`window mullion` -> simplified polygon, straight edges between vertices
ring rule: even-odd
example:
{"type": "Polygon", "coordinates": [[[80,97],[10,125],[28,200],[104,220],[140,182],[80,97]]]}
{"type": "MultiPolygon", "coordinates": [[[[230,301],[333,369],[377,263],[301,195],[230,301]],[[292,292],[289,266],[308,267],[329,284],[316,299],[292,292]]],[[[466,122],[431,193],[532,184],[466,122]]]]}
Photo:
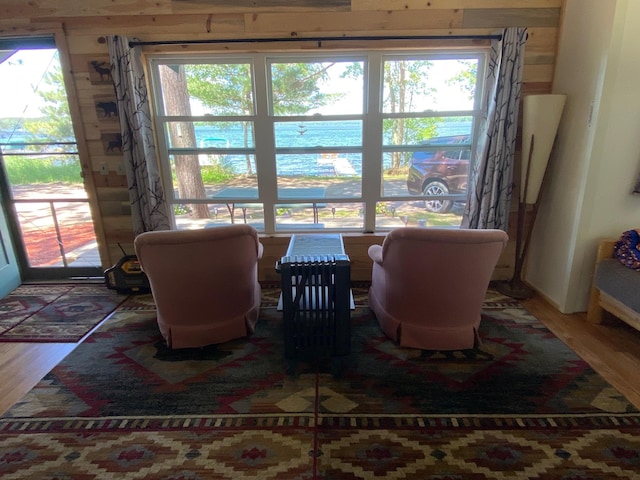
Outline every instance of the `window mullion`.
{"type": "Polygon", "coordinates": [[[274,123],[270,115],[271,109],[268,83],[270,79],[265,55],[255,55],[253,67],[253,73],[255,93],[255,101],[256,115],[255,119],[256,165],[259,189],[259,198],[263,204],[265,233],[275,233],[275,210],[274,206],[277,201],[277,180],[275,156],[275,146],[274,123]]]}
{"type": "Polygon", "coordinates": [[[364,232],[375,232],[376,212],[375,206],[381,195],[382,147],[383,130],[382,125],[381,89],[382,81],[382,58],[380,52],[375,52],[369,55],[364,75],[366,104],[363,126],[362,194],[365,207],[364,224],[364,232]]]}
{"type": "Polygon", "coordinates": [[[167,130],[168,126],[166,122],[160,119],[165,114],[159,71],[160,62],[156,61],[151,61],[151,69],[152,80],[151,84],[153,95],[154,107],[157,113],[155,125],[156,133],[156,140],[158,144],[156,151],[158,158],[158,165],[164,188],[167,201],[170,207],[172,229],[177,229],[176,223],[174,205],[176,201],[175,189],[171,188],[172,184],[172,175],[169,158],[169,146],[167,140],[167,130]]]}

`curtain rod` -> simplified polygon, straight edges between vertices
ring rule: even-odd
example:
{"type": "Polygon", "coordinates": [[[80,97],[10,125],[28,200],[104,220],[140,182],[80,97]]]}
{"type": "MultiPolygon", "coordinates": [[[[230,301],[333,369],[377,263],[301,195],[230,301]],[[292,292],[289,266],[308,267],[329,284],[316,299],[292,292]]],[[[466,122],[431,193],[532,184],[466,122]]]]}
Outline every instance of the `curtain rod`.
{"type": "Polygon", "coordinates": [[[439,40],[478,39],[501,40],[503,35],[497,34],[492,35],[438,35],[416,36],[379,36],[331,37],[294,37],[272,38],[234,39],[217,39],[195,40],[139,41],[129,41],[129,47],[142,46],[165,45],[213,44],[226,43],[263,43],[286,42],[317,42],[320,47],[323,41],[361,41],[384,40],[439,40]]]}

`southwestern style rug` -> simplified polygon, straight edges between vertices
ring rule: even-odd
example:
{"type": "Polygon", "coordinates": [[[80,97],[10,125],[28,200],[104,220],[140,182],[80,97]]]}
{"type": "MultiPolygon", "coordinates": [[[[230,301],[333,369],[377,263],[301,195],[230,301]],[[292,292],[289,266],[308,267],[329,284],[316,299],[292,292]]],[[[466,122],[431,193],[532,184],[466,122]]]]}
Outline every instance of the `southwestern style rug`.
{"type": "Polygon", "coordinates": [[[43,285],[25,285],[20,286],[0,300],[0,342],[76,342],[80,340],[127,298],[118,294],[102,285],[53,284],[43,285]]]}
{"type": "Polygon", "coordinates": [[[154,306],[150,296],[132,297],[0,420],[0,474],[1,478],[200,479],[510,479],[514,478],[581,479],[633,478],[640,469],[640,412],[517,303],[489,291],[481,327],[482,345],[478,351],[425,352],[397,347],[382,334],[364,301],[363,291],[356,291],[357,308],[352,315],[352,351],[339,378],[331,375],[331,362],[301,363],[295,376],[285,374],[281,314],[275,308],[276,292],[265,290],[265,304],[254,336],[203,349],[171,351],[164,348],[154,317],[154,306]]]}

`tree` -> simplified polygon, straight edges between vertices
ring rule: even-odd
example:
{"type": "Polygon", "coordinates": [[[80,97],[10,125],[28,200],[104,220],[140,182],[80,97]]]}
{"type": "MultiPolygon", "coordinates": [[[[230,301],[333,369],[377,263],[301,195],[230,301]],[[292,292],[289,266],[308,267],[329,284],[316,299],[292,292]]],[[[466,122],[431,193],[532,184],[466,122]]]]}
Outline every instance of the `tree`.
{"type": "MultiPolygon", "coordinates": [[[[428,97],[436,91],[428,86],[428,72],[432,62],[415,60],[397,60],[384,62],[384,86],[385,96],[383,100],[384,111],[392,114],[411,112],[415,109],[414,102],[417,97],[428,97]]],[[[422,118],[401,117],[391,120],[384,120],[383,131],[390,136],[392,145],[401,145],[414,144],[420,141],[433,136],[436,130],[435,126],[437,119],[432,117],[422,118]]],[[[390,173],[399,173],[407,163],[411,154],[407,152],[392,152],[390,173]]]]}
{"type": "MultiPolygon", "coordinates": [[[[398,114],[413,112],[416,108],[417,98],[424,100],[435,93],[435,89],[428,87],[428,72],[432,62],[416,60],[393,60],[384,62],[384,95],[382,108],[385,113],[398,114]]],[[[393,145],[411,145],[434,136],[436,131],[436,125],[439,119],[434,117],[418,118],[399,115],[394,118],[383,119],[383,136],[386,143],[393,145]]],[[[388,170],[390,174],[403,173],[404,168],[408,163],[411,152],[391,152],[391,165],[388,170]]],[[[363,74],[360,64],[353,64],[344,75],[354,78],[361,78],[363,74]]]]}
{"type": "Polygon", "coordinates": [[[0,118],[0,130],[3,134],[10,133],[20,128],[23,120],[22,118],[4,117],[6,118],[0,118]]]}
{"type": "Polygon", "coordinates": [[[274,113],[278,115],[286,115],[305,114],[310,110],[323,106],[332,101],[338,96],[321,92],[320,85],[329,78],[328,72],[336,63],[278,63],[272,65],[272,89],[274,113]]]}
{"type": "Polygon", "coordinates": [[[459,73],[447,81],[448,85],[458,86],[460,90],[467,93],[469,100],[473,100],[475,94],[477,78],[477,72],[478,62],[475,60],[459,60],[459,64],[461,65],[462,69],[459,73]]]}
{"type": "Polygon", "coordinates": [[[58,56],[56,51],[42,80],[33,88],[42,101],[42,105],[39,109],[40,116],[36,118],[23,118],[16,122],[16,128],[22,123],[22,130],[26,133],[25,137],[26,143],[45,143],[45,145],[27,145],[25,149],[40,155],[21,158],[28,165],[31,172],[44,171],[49,172],[49,180],[62,179],[75,183],[81,182],[81,170],[77,154],[66,153],[75,150],[75,136],[67,99],[63,76],[58,56]],[[73,145],[46,145],[46,143],[57,143],[59,142],[69,142],[73,145]]]}
{"type": "MultiPolygon", "coordinates": [[[[191,116],[191,111],[185,71],[183,65],[161,65],[159,69],[161,79],[166,115],[175,116],[191,116]]],[[[206,198],[206,194],[200,168],[199,160],[197,155],[174,155],[178,190],[180,198],[206,198]]],[[[196,143],[195,129],[191,122],[170,122],[168,128],[171,145],[175,147],[194,147],[196,143]]],[[[194,218],[209,218],[208,204],[191,204],[190,209],[194,218]]]]}
{"type": "MultiPolygon", "coordinates": [[[[217,115],[233,116],[242,115],[250,115],[254,114],[252,87],[250,67],[248,64],[197,64],[186,66],[187,82],[190,94],[217,115]]],[[[243,121],[244,146],[249,146],[249,125],[243,121]]],[[[249,175],[253,174],[250,156],[246,155],[246,168],[249,175]]]]}
{"type": "Polygon", "coordinates": [[[45,103],[40,109],[41,117],[34,119],[25,119],[23,123],[23,129],[29,133],[33,140],[44,141],[69,141],[75,138],[65,90],[62,72],[58,59],[58,53],[56,52],[49,71],[44,75],[42,88],[38,88],[37,93],[45,103]]]}
{"type": "MultiPolygon", "coordinates": [[[[255,114],[251,68],[248,63],[240,64],[199,64],[186,66],[189,93],[203,104],[214,116],[250,116],[255,114]]],[[[272,65],[271,78],[272,82],[273,108],[276,115],[287,114],[291,115],[307,113],[311,109],[324,105],[332,99],[334,95],[322,93],[320,87],[322,81],[328,78],[327,72],[333,63],[278,63],[272,65]]],[[[243,121],[244,146],[248,148],[250,138],[249,123],[243,121]]],[[[246,156],[247,174],[253,174],[249,155],[246,156]]]]}

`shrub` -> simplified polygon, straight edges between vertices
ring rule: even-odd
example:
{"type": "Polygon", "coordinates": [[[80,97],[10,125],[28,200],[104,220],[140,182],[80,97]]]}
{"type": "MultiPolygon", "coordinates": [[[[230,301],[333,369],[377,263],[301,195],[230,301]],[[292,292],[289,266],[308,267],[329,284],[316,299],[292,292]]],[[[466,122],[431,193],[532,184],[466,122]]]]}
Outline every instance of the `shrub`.
{"type": "Polygon", "coordinates": [[[4,159],[8,176],[10,181],[14,185],[19,185],[43,183],[65,183],[78,184],[82,183],[81,170],[77,157],[73,156],[60,157],[62,156],[40,157],[30,156],[26,157],[18,156],[5,156],[4,159]]]}

